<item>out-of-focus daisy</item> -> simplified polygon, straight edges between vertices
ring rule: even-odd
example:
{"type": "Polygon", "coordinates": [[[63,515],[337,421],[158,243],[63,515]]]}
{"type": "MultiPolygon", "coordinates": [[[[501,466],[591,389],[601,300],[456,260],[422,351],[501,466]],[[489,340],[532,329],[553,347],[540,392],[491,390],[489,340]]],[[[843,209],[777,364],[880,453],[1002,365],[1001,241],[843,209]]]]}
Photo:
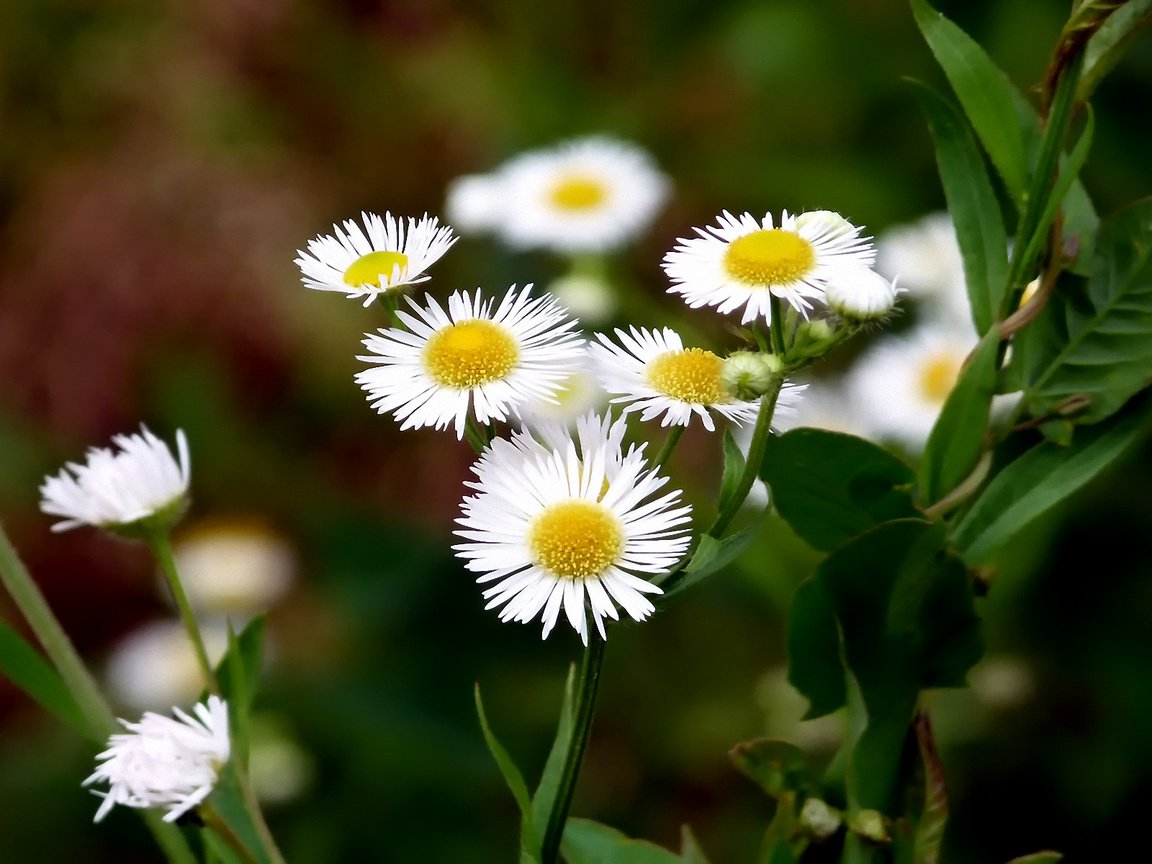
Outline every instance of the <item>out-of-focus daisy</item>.
{"type": "Polygon", "coordinates": [[[510,245],[517,248],[544,248],[565,253],[604,252],[623,246],[649,225],[667,196],[667,181],[644,151],[628,143],[605,137],[591,137],[564,142],[546,149],[527,152],[507,162],[497,173],[504,204],[497,233],[510,245]]]}
{"type": "Polygon", "coordinates": [[[190,472],[190,458],[186,439],[181,429],[175,433],[179,462],[163,441],[142,426],[139,434],[113,436],[114,449],[89,448],[86,464],[67,463],[58,475],[47,477],[39,489],[42,497],[40,508],[44,513],[65,518],[53,526],[52,531],[62,531],[87,524],[113,531],[123,531],[141,527],[141,523],[169,524],[179,517],[186,503],[190,472]]]}
{"type": "Polygon", "coordinates": [[[429,295],[423,307],[406,297],[414,314],[399,310],[396,315],[408,329],[393,328],[366,335],[364,344],[372,354],[357,358],[378,365],[355,375],[379,414],[391,411],[404,429],[431,426],[441,429],[453,424],[459,439],[463,436],[470,405],[480,424],[517,415],[519,405],[528,400],[554,400],[561,383],[578,364],[584,351],[582,338],[571,331],[578,325],[551,296],[531,297],[529,284],[522,289],[512,286],[494,309],[495,299],[482,300],[481,293],[456,292],[449,298],[447,312],[429,295]]]}
{"type": "Polygon", "coordinates": [[[211,520],[194,526],[174,540],[173,551],[186,593],[196,613],[218,613],[243,618],[267,609],[287,590],[293,578],[296,562],[291,548],[284,538],[259,523],[247,521],[216,522],[211,520]]]}
{"type": "Polygon", "coordinates": [[[571,369],[557,384],[557,388],[550,399],[532,399],[521,403],[518,408],[519,420],[524,427],[535,431],[543,426],[554,424],[569,428],[590,411],[595,411],[605,408],[608,403],[608,395],[599,383],[591,356],[585,352],[578,364],[571,369]]]}
{"type": "Polygon", "coordinates": [[[647,421],[662,414],[661,426],[688,425],[694,415],[699,417],[707,430],[716,429],[710,412],[715,411],[737,424],[756,418],[759,401],[739,401],[724,385],[724,359],[709,351],[698,348],[684,348],[681,338],[672,329],[649,330],[632,326],[628,332],[616,328],[615,333],[620,345],[615,344],[604,334],[596,334],[598,342],[590,345],[590,350],[597,362],[601,383],[610,394],[616,394],[613,403],[628,403],[624,413],[641,410],[641,421],[647,421]]]}
{"type": "Polygon", "coordinates": [[[312,289],[341,292],[350,298],[363,299],[365,307],[383,293],[428,280],[425,270],[448,250],[456,240],[450,227],[440,225],[436,218],[425,215],[419,220],[409,217],[406,223],[388,213],[383,216],[364,212],[362,216],[363,228],[353,220],[345,220],[342,227],[333,224],[334,235],[321,235],[308,242],[307,251],[299,250],[295,263],[301,268],[303,284],[312,289]]]}
{"type": "MultiPolygon", "coordinates": [[[[108,660],[105,677],[108,688],[117,703],[135,710],[156,709],[193,700],[203,691],[207,683],[186,632],[178,619],[152,621],[129,633],[114,648],[108,660]]],[[[227,628],[223,623],[213,624],[201,621],[200,630],[210,663],[216,664],[223,658],[228,646],[227,628]]]]}
{"type": "Polygon", "coordinates": [[[885,231],[877,240],[877,270],[889,279],[897,279],[913,301],[922,303],[928,321],[939,321],[944,323],[968,321],[971,315],[962,258],[952,219],[948,213],[942,211],[929,214],[913,223],[896,226],[885,231]]]}
{"type": "Polygon", "coordinates": [[[316,773],[316,767],[309,753],[304,750],[283,721],[273,716],[258,714],[250,719],[250,758],[249,771],[253,790],[263,806],[279,806],[299,797],[310,785],[316,773]]]}
{"type": "Polygon", "coordinates": [[[639,622],[655,609],[645,594],[660,594],[661,590],[641,576],[666,573],[688,549],[690,506],[679,506],[680,490],[658,494],[668,479],[648,469],[640,447],[622,454],[623,420],[611,425],[596,418],[588,420],[584,435],[567,439],[562,449],[549,449],[525,441],[520,445],[494,442],[475,467],[476,481],[467,483],[477,494],[464,498],[457,534],[467,541],[453,547],[470,571],[482,574],[477,582],[493,584],[483,592],[490,608],[501,607],[500,620],[527,622],[542,616],[544,638],[552,631],[561,609],[584,643],[588,642],[587,613],[589,609],[601,638],[605,637],[604,618],[619,619],[618,606],[639,622]],[[598,427],[601,434],[588,441],[598,427]]]}
{"type": "Polygon", "coordinates": [[[863,434],[859,423],[854,416],[852,403],[840,382],[821,379],[803,385],[803,398],[794,401],[794,410],[782,414],[778,412],[774,416],[773,427],[782,432],[797,428],[807,427],[858,435],[863,434]]]}
{"type": "Polygon", "coordinates": [[[558,278],[549,284],[548,289],[560,302],[587,325],[605,321],[611,318],[615,313],[618,305],[616,289],[604,279],[589,275],[574,273],[558,278]]]}
{"type": "Polygon", "coordinates": [[[499,177],[495,174],[476,174],[462,176],[452,181],[448,186],[444,213],[455,228],[463,234],[485,233],[496,230],[501,222],[505,201],[499,177]]]}
{"type": "Polygon", "coordinates": [[[717,218],[717,227],[695,228],[698,237],[678,239],[678,245],[665,255],[663,267],[673,284],[668,291],[682,295],[690,307],[713,306],[725,314],[743,307],[742,324],[761,318],[771,321],[770,296],[776,295],[805,315],[815,301],[823,300],[826,286],[840,274],[858,267],[871,267],[875,253],[870,239],[859,236],[862,230],[832,211],[815,211],[793,215],[784,210],[778,226],[768,213],[760,221],[747,212],[737,217],[726,211],[717,218]]]}
{"type": "Polygon", "coordinates": [[[98,822],[117,804],[137,808],[168,808],[163,821],[172,822],[205,800],[216,784],[219,771],[230,757],[227,704],[218,697],[209,695],[207,702],[195,705],[192,716],[174,708],[175,718],[147,711],[137,723],[120,721],[129,732],[113,734],[109,739],[108,748],[96,757],[100,760],[95,772],[82,784],[108,783],[108,791],[95,793],[104,799],[95,816],[98,822]]]}

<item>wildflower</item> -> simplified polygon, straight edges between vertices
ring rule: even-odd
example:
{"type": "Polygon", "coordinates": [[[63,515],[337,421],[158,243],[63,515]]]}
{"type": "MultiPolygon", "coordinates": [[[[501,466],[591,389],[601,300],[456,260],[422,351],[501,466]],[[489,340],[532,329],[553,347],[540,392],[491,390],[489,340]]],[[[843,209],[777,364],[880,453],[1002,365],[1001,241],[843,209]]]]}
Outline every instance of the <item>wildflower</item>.
{"type": "MultiPolygon", "coordinates": [[[[155,709],[196,699],[208,684],[187,633],[178,619],[153,620],[132,631],[116,644],[107,662],[105,678],[108,690],[118,703],[136,710],[155,709]]],[[[200,622],[200,629],[210,663],[216,666],[225,654],[228,646],[228,629],[223,621],[200,622]]]]}
{"type": "Polygon", "coordinates": [[[829,308],[848,321],[862,323],[878,321],[886,317],[894,310],[899,290],[894,282],[890,282],[877,272],[864,267],[847,268],[828,284],[824,300],[829,308]]]}
{"type": "Polygon", "coordinates": [[[504,421],[527,400],[556,400],[556,392],[584,353],[583,340],[571,331],[578,325],[551,296],[530,297],[531,284],[519,290],[513,285],[494,309],[494,299],[483,300],[479,288],[474,295],[458,291],[449,298],[447,312],[429,295],[423,307],[406,297],[413,314],[398,310],[397,315],[408,329],[393,328],[366,335],[364,344],[372,354],[357,358],[376,366],[355,375],[378,413],[392,412],[404,429],[431,426],[441,429],[453,424],[458,437],[462,439],[470,406],[478,422],[504,421]]]}
{"type": "Polygon", "coordinates": [[[458,177],[448,185],[445,207],[445,212],[450,222],[463,234],[474,234],[492,231],[499,226],[503,212],[504,197],[501,193],[499,178],[494,174],[474,174],[458,177]]]}
{"type": "Polygon", "coordinates": [[[302,280],[308,288],[344,293],[349,298],[363,299],[365,308],[379,295],[428,280],[425,270],[445,253],[456,241],[451,228],[426,215],[418,221],[409,217],[406,224],[388,213],[382,217],[366,212],[362,214],[363,229],[353,220],[344,220],[343,229],[333,224],[335,236],[323,235],[309,241],[307,252],[299,249],[295,262],[303,272],[302,280]]]}
{"type": "Polygon", "coordinates": [[[832,211],[815,211],[792,216],[785,210],[777,227],[770,213],[758,220],[747,212],[737,217],[726,211],[717,218],[717,227],[696,228],[697,238],[680,238],[676,247],[665,255],[663,267],[673,284],[669,291],[682,295],[690,307],[713,306],[726,314],[743,307],[742,324],[760,318],[771,322],[770,296],[781,298],[802,314],[823,298],[827,285],[846,267],[870,267],[875,255],[870,239],[860,237],[860,229],[832,211]]]}
{"type": "Polygon", "coordinates": [[[238,521],[226,522],[208,521],[181,533],[174,542],[173,551],[185,590],[194,609],[199,613],[219,613],[242,619],[267,609],[281,597],[291,584],[296,566],[294,554],[286,539],[258,522],[238,521]]]}
{"type": "Polygon", "coordinates": [[[116,449],[89,448],[86,464],[69,463],[55,476],[46,477],[40,488],[42,498],[40,509],[47,514],[65,518],[53,526],[53,531],[63,531],[85,524],[120,533],[134,533],[143,527],[168,526],[177,519],[185,506],[189,482],[190,461],[187,442],[182,429],[176,433],[179,464],[166,444],[142,425],[140,434],[113,436],[113,443],[116,449]]]}

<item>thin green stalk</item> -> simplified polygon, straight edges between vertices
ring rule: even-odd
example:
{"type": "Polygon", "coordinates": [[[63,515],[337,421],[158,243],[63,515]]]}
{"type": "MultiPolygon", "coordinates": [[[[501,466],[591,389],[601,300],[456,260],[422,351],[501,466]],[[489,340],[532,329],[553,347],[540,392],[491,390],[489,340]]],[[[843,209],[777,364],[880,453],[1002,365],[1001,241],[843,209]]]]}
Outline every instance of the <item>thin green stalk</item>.
{"type": "Polygon", "coordinates": [[[203,821],[206,829],[216,834],[232,849],[245,864],[259,864],[256,858],[236,833],[210,804],[202,804],[197,809],[197,814],[203,821]]]}
{"type": "Polygon", "coordinates": [[[783,313],[780,298],[773,294],[769,295],[771,314],[770,329],[773,352],[783,361],[786,353],[786,345],[783,324],[783,313]]]}
{"type": "Polygon", "coordinates": [[[663,467],[666,463],[683,434],[687,426],[679,425],[673,425],[669,430],[663,442],[661,449],[654,461],[653,468],[656,469],[663,467]]]}
{"type": "Polygon", "coordinates": [[[591,729],[606,643],[595,634],[590,634],[589,643],[585,650],[576,685],[578,694],[571,736],[553,809],[549,815],[542,845],[542,864],[553,864],[557,861],[562,838],[576,783],[585,752],[591,729]]]}
{"type": "Polygon", "coordinates": [[[783,385],[783,379],[777,376],[773,378],[767,391],[761,398],[760,408],[744,468],[738,483],[725,508],[718,513],[716,519],[706,533],[718,539],[744,503],[758,475],[770,431],[772,418],[778,397],[783,385]]]}
{"type": "Polygon", "coordinates": [[[147,540],[159,564],[171,592],[185,630],[192,644],[207,688],[210,693],[219,695],[220,690],[212,664],[209,659],[195,615],[182,584],[171,546],[167,531],[157,531],[148,535],[147,540]]]}
{"type": "Polygon", "coordinates": [[[234,768],[238,784],[246,807],[251,817],[263,850],[271,864],[285,864],[285,860],[279,849],[268,825],[258,801],[245,765],[237,763],[234,768]]]}
{"type": "MultiPolygon", "coordinates": [[[[103,743],[118,727],[113,712],[35,583],[0,524],[0,579],[71,694],[90,723],[94,739],[103,743]]],[[[171,864],[195,864],[196,859],[178,828],[164,821],[156,811],[146,810],[140,812],[147,827],[171,864]]]]}
{"type": "Polygon", "coordinates": [[[466,422],[465,435],[469,443],[477,455],[483,453],[488,443],[487,437],[485,435],[476,424],[473,418],[470,415],[466,422]]]}

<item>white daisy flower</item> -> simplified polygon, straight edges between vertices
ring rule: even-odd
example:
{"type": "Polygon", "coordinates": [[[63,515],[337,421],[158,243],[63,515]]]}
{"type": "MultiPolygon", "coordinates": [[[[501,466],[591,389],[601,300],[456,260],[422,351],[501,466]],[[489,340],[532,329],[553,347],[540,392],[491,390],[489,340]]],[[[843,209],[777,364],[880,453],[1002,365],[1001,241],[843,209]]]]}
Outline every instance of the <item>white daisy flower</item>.
{"type": "MultiPolygon", "coordinates": [[[[185,628],[179,620],[174,618],[153,621],[141,626],[124,637],[114,648],[109,657],[105,672],[105,684],[117,703],[135,710],[153,709],[193,700],[206,688],[207,682],[185,628]]],[[[222,621],[200,621],[200,630],[209,661],[215,667],[223,658],[228,648],[228,626],[222,621]]]]}
{"type": "Polygon", "coordinates": [[[887,230],[877,240],[877,269],[889,279],[898,279],[913,297],[952,306],[961,298],[966,307],[967,300],[962,258],[951,216],[945,211],[930,214],[911,224],[899,225],[887,230]]]}
{"type": "Polygon", "coordinates": [[[456,241],[450,226],[441,226],[436,218],[425,215],[419,220],[409,217],[406,224],[386,212],[384,216],[363,212],[364,229],[353,220],[344,220],[343,229],[333,224],[335,236],[322,235],[308,242],[307,252],[299,249],[295,263],[301,268],[303,284],[312,289],[341,292],[350,298],[363,299],[365,308],[381,294],[430,279],[423,272],[444,254],[456,241]]]}
{"type": "Polygon", "coordinates": [[[589,349],[597,362],[602,385],[614,398],[613,403],[629,403],[623,412],[642,411],[641,420],[647,421],[662,414],[661,426],[688,425],[694,415],[699,416],[706,429],[712,432],[715,428],[710,412],[715,411],[737,424],[755,419],[759,408],[759,401],[739,401],[724,385],[725,360],[710,351],[698,348],[685,348],[679,335],[667,327],[657,331],[631,326],[628,333],[618,328],[614,332],[623,347],[616,345],[605,334],[596,334],[598,343],[591,343],[589,349]]]}
{"type": "Polygon", "coordinates": [[[189,485],[190,460],[187,442],[182,429],[176,432],[178,463],[166,444],[142,425],[140,434],[113,436],[113,443],[119,452],[104,448],[89,448],[86,464],[69,463],[55,476],[46,477],[40,488],[42,499],[40,508],[44,513],[65,518],[51,527],[53,531],[62,531],[86,524],[114,531],[138,527],[143,520],[174,521],[183,509],[189,485]]]}
{"type": "Polygon", "coordinates": [[[592,358],[586,351],[578,364],[569,370],[557,384],[557,388],[550,400],[534,399],[525,401],[518,406],[519,421],[526,429],[535,430],[552,423],[563,428],[569,428],[590,411],[597,411],[607,407],[609,397],[600,384],[592,358]]]}
{"type": "Polygon", "coordinates": [[[784,210],[778,227],[769,213],[760,221],[747,212],[737,217],[726,211],[717,218],[718,226],[694,229],[699,237],[678,239],[678,245],[665,255],[663,267],[673,284],[669,292],[681,294],[690,307],[714,306],[725,315],[743,306],[742,324],[761,318],[771,321],[770,295],[778,296],[805,315],[815,301],[823,301],[826,286],[846,267],[871,267],[875,253],[870,239],[860,237],[860,229],[832,211],[814,211],[793,216],[784,210]]]}
{"type": "Polygon", "coordinates": [[[668,183],[645,152],[635,146],[606,137],[592,137],[564,142],[548,149],[528,152],[511,160],[497,171],[504,201],[503,216],[497,230],[506,243],[517,248],[544,248],[565,253],[601,252],[619,248],[647,228],[666,199],[668,183]]]}
{"type": "Polygon", "coordinates": [[[646,618],[655,608],[645,594],[661,594],[661,589],[641,576],[667,573],[686,552],[690,542],[690,506],[679,506],[679,489],[656,496],[668,479],[647,468],[641,447],[621,453],[624,420],[611,423],[589,416],[575,439],[567,437],[562,448],[551,449],[522,435],[514,442],[495,440],[473,469],[477,479],[466,484],[478,494],[464,497],[457,535],[468,541],[453,547],[469,571],[480,573],[478,583],[494,583],[483,592],[488,608],[502,607],[499,618],[527,623],[540,615],[545,639],[556,624],[561,607],[584,643],[588,644],[588,609],[601,638],[605,638],[604,618],[619,619],[618,605],[637,622],[646,618]]]}
{"type": "Polygon", "coordinates": [[[894,282],[889,282],[883,275],[865,267],[852,267],[843,269],[827,286],[825,300],[828,307],[849,322],[877,322],[891,314],[897,305],[897,297],[901,291],[894,282]]]}
{"type": "Polygon", "coordinates": [[[445,213],[449,221],[463,234],[475,234],[493,231],[499,226],[504,210],[504,197],[499,177],[495,174],[463,175],[450,182],[446,193],[445,213]]]}
{"type": "Polygon", "coordinates": [[[378,365],[355,375],[379,414],[391,411],[404,429],[431,426],[441,429],[453,424],[459,439],[463,436],[470,405],[479,423],[507,420],[509,416],[518,416],[519,406],[527,400],[554,400],[573,367],[579,366],[584,350],[582,338],[571,331],[578,325],[550,295],[530,298],[531,284],[519,290],[513,285],[494,309],[494,299],[483,300],[480,293],[455,292],[449,299],[447,312],[429,295],[423,308],[405,297],[415,315],[400,310],[396,314],[408,329],[393,328],[366,335],[363,345],[373,354],[357,358],[378,365]]]}
{"type": "Polygon", "coordinates": [[[108,748],[97,756],[98,764],[95,772],[84,781],[85,786],[99,782],[108,784],[108,791],[94,793],[103,798],[94,820],[100,822],[115,804],[138,808],[168,808],[163,821],[172,822],[204,801],[215,786],[220,768],[228,761],[230,754],[227,706],[219,697],[209,696],[205,703],[196,704],[192,716],[174,708],[175,718],[147,711],[138,723],[120,722],[129,732],[113,734],[109,739],[108,748]]]}
{"type": "Polygon", "coordinates": [[[796,385],[803,388],[803,398],[795,401],[794,410],[782,414],[778,412],[774,417],[773,427],[783,432],[798,428],[815,428],[855,435],[868,434],[861,431],[859,420],[854,416],[852,403],[840,382],[826,379],[819,379],[806,384],[796,385]]]}

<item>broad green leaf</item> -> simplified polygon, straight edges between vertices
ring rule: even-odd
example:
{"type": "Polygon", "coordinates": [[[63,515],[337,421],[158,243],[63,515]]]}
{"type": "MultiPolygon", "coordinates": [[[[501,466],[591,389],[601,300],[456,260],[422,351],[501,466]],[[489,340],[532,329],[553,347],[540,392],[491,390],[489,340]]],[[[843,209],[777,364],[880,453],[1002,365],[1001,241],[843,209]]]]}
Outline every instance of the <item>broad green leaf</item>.
{"type": "Polygon", "coordinates": [[[49,663],[30,645],[4,622],[0,620],[0,673],[49,713],[87,738],[93,734],[91,726],[63,681],[49,663]]]}
{"type": "Polygon", "coordinates": [[[1008,243],[999,203],[987,171],[984,157],[965,119],[950,103],[928,87],[919,84],[917,91],[935,143],[939,173],[961,253],[972,317],[978,333],[985,334],[999,316],[1007,283],[1008,263],[1007,257],[1008,243]]]}
{"type": "Polygon", "coordinates": [[[720,540],[706,534],[700,535],[699,542],[684,572],[684,576],[667,590],[665,597],[673,596],[715,574],[727,567],[738,559],[759,533],[762,525],[756,524],[720,540]]]}
{"type": "Polygon", "coordinates": [[[726,428],[723,439],[724,461],[721,485],[717,506],[718,511],[725,510],[736,490],[745,467],[745,459],[731,432],[730,428],[726,428]]]}
{"type": "Polygon", "coordinates": [[[1055,864],[1064,858],[1064,854],[1053,851],[1042,851],[1018,857],[1011,860],[1006,864],[1055,864]]]}
{"type": "Polygon", "coordinates": [[[1021,530],[1048,510],[1065,500],[1126,452],[1134,444],[1149,433],[1152,400],[1147,400],[1106,424],[1077,429],[1071,446],[1065,447],[1046,441],[1030,449],[996,475],[954,529],[952,543],[970,565],[986,563],[1021,530]]]}
{"type": "Polygon", "coordinates": [[[475,705],[482,732],[489,751],[498,765],[506,785],[512,794],[518,806],[521,816],[520,838],[521,844],[521,858],[528,854],[533,861],[539,861],[539,853],[531,854],[535,846],[535,831],[533,825],[533,808],[526,784],[521,773],[509,754],[491,731],[483,706],[479,684],[477,683],[474,690],[475,705]]]}
{"type": "Polygon", "coordinates": [[[729,751],[729,758],[736,768],[759,785],[771,797],[778,798],[787,792],[807,791],[812,783],[805,755],[797,746],[784,741],[765,738],[760,738],[738,744],[729,751]]]}
{"type": "Polygon", "coordinates": [[[269,859],[262,848],[257,830],[245,805],[244,798],[236,773],[234,761],[230,761],[220,772],[215,787],[206,802],[248,852],[248,860],[257,864],[270,864],[269,859]]]}
{"type": "Polygon", "coordinates": [[[823,578],[816,572],[798,587],[791,607],[787,632],[788,648],[788,678],[794,687],[810,701],[804,719],[810,719],[828,714],[842,707],[846,701],[846,681],[840,653],[840,636],[835,606],[823,578]]]}
{"type": "Polygon", "coordinates": [[[778,512],[804,540],[817,549],[827,551],[884,521],[917,515],[908,490],[916,478],[912,469],[890,453],[863,439],[840,433],[817,429],[801,428],[768,439],[761,475],[771,488],[773,502],[778,512]]]}
{"type": "Polygon", "coordinates": [[[208,860],[217,861],[221,864],[247,864],[242,857],[215,832],[207,828],[203,828],[200,833],[204,844],[214,857],[208,860]]]}
{"type": "Polygon", "coordinates": [[[979,343],[951,391],[929,436],[919,467],[919,490],[922,501],[927,505],[936,502],[962,482],[976,466],[984,447],[992,399],[995,393],[997,366],[1000,343],[998,330],[994,329],[988,332],[979,343]]]}
{"type": "Polygon", "coordinates": [[[1114,11],[1090,39],[1086,51],[1085,62],[1077,92],[1077,101],[1083,103],[1088,101],[1096,87],[1103,78],[1117,63],[1141,28],[1152,20],[1152,0],[1128,0],[1114,11]]]}
{"type": "Polygon", "coordinates": [[[681,831],[681,848],[680,857],[684,864],[711,864],[688,824],[683,825],[681,831]]]}
{"type": "Polygon", "coordinates": [[[915,19],[924,38],[949,80],[968,118],[1012,197],[1018,204],[1025,199],[1028,186],[1028,153],[1014,102],[1014,86],[979,44],[953,23],[923,0],[912,0],[911,4],[915,19]]]}
{"type": "Polygon", "coordinates": [[[564,859],[570,864],[683,864],[684,859],[669,851],[646,841],[630,839],[620,831],[590,820],[576,818],[567,820],[561,849],[564,859]]]}
{"type": "Polygon", "coordinates": [[[571,665],[566,679],[563,698],[558,720],[556,734],[543,770],[540,781],[532,799],[532,811],[536,848],[541,848],[544,840],[543,835],[558,794],[565,761],[571,741],[572,729],[574,718],[574,686],[576,671],[575,665],[571,665]]]}
{"type": "Polygon", "coordinates": [[[250,620],[238,634],[229,631],[229,650],[217,666],[217,676],[223,697],[233,706],[241,708],[247,713],[255,696],[263,665],[263,645],[266,626],[266,616],[262,614],[250,620]]]}
{"type": "Polygon", "coordinates": [[[1152,199],[1143,199],[1107,220],[1101,228],[1091,275],[1084,284],[1071,279],[1063,281],[1038,317],[1017,336],[1018,356],[1016,378],[1023,381],[1025,403],[1033,415],[1040,416],[1059,411],[1063,405],[1087,403],[1075,420],[1090,424],[1106,418],[1152,381],[1152,199]]]}

